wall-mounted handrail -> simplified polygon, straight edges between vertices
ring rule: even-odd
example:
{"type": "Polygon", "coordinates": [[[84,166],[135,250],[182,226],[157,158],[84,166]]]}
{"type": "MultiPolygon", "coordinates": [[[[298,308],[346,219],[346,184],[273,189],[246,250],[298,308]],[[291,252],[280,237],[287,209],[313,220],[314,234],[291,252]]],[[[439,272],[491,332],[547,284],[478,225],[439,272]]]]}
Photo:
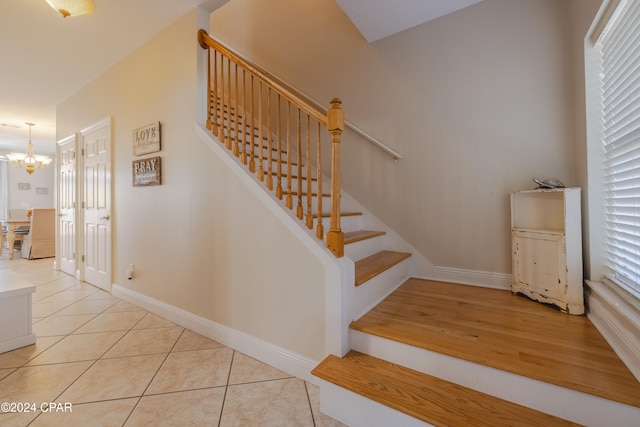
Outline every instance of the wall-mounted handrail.
{"type": "MultiPolygon", "coordinates": [[[[357,126],[351,122],[345,119],[345,127],[359,136],[377,147],[393,158],[394,162],[404,157],[402,155],[374,137],[370,135],[357,126]]],[[[308,102],[320,109],[327,109],[321,104],[313,99],[303,94],[298,90],[290,86],[289,87],[293,90],[298,93],[303,97],[308,100],[308,102]]]]}

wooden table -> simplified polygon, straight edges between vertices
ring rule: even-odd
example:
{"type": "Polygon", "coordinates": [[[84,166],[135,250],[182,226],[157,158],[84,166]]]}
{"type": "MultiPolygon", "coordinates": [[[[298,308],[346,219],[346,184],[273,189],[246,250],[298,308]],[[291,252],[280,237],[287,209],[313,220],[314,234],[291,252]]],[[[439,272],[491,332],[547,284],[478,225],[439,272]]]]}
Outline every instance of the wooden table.
{"type": "Polygon", "coordinates": [[[0,234],[0,256],[4,248],[5,239],[8,244],[7,246],[9,251],[9,259],[13,261],[14,253],[13,248],[15,241],[15,229],[20,226],[30,226],[30,220],[23,219],[19,220],[7,219],[0,220],[3,227],[6,226],[7,230],[6,235],[3,233],[0,234]]]}

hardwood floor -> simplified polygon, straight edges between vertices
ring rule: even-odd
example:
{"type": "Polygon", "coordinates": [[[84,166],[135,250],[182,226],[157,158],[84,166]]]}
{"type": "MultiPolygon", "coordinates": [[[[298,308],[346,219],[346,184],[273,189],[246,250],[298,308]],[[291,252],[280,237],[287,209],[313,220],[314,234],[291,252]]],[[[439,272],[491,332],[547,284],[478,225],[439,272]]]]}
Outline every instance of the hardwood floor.
{"type": "Polygon", "coordinates": [[[341,386],[434,426],[478,426],[494,427],[537,426],[544,427],[577,426],[577,424],[522,406],[428,375],[352,350],[344,357],[329,356],[317,367],[313,370],[313,374],[325,380],[341,386]]]}
{"type": "Polygon", "coordinates": [[[570,315],[507,291],[416,279],[410,279],[384,301],[360,319],[352,323],[351,328],[360,331],[459,358],[630,405],[640,408],[640,384],[613,351],[609,345],[587,317],[570,315]]]}

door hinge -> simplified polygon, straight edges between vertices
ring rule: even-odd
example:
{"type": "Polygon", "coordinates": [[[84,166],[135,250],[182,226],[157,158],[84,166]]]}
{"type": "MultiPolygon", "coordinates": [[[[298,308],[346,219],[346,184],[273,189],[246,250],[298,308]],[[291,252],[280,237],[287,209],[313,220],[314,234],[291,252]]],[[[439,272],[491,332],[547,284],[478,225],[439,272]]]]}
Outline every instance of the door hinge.
{"type": "Polygon", "coordinates": [[[81,255],[81,262],[84,263],[85,259],[85,255],[81,255]]]}

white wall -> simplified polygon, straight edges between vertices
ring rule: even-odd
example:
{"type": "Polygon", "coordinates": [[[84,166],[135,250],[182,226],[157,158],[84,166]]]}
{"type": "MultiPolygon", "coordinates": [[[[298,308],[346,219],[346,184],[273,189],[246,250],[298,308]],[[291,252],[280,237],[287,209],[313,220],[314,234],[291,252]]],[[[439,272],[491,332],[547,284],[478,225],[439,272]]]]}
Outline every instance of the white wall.
{"type": "Polygon", "coordinates": [[[55,166],[53,162],[44,169],[39,169],[29,175],[24,168],[17,168],[8,162],[8,165],[9,209],[28,208],[55,208],[54,200],[55,190],[54,178],[55,166]],[[29,190],[20,190],[18,184],[20,183],[25,183],[29,184],[29,190]],[[46,188],[47,194],[38,194],[37,188],[46,188]]]}
{"type": "Polygon", "coordinates": [[[319,0],[233,0],[211,15],[212,35],[327,106],[331,97],[340,97],[348,120],[397,150],[405,157],[396,164],[380,151],[347,134],[343,146],[344,188],[439,267],[511,274],[509,192],[534,188],[533,177],[557,177],[570,186],[578,185],[576,150],[576,91],[581,90],[574,83],[574,53],[572,12],[580,7],[577,2],[552,0],[489,0],[370,44],[362,37],[335,2],[319,0]]]}
{"type": "Polygon", "coordinates": [[[61,139],[108,116],[112,117],[113,161],[113,253],[114,283],[139,293],[309,358],[319,361],[325,354],[324,331],[324,269],[306,248],[285,231],[283,226],[196,136],[196,53],[199,48],[196,38],[196,13],[192,11],[57,107],[57,138],[61,139]],[[153,187],[132,187],[132,131],[159,119],[162,131],[162,150],[156,154],[162,157],[162,185],[153,187]],[[130,263],[135,265],[135,278],[127,281],[125,273],[130,263]]]}

